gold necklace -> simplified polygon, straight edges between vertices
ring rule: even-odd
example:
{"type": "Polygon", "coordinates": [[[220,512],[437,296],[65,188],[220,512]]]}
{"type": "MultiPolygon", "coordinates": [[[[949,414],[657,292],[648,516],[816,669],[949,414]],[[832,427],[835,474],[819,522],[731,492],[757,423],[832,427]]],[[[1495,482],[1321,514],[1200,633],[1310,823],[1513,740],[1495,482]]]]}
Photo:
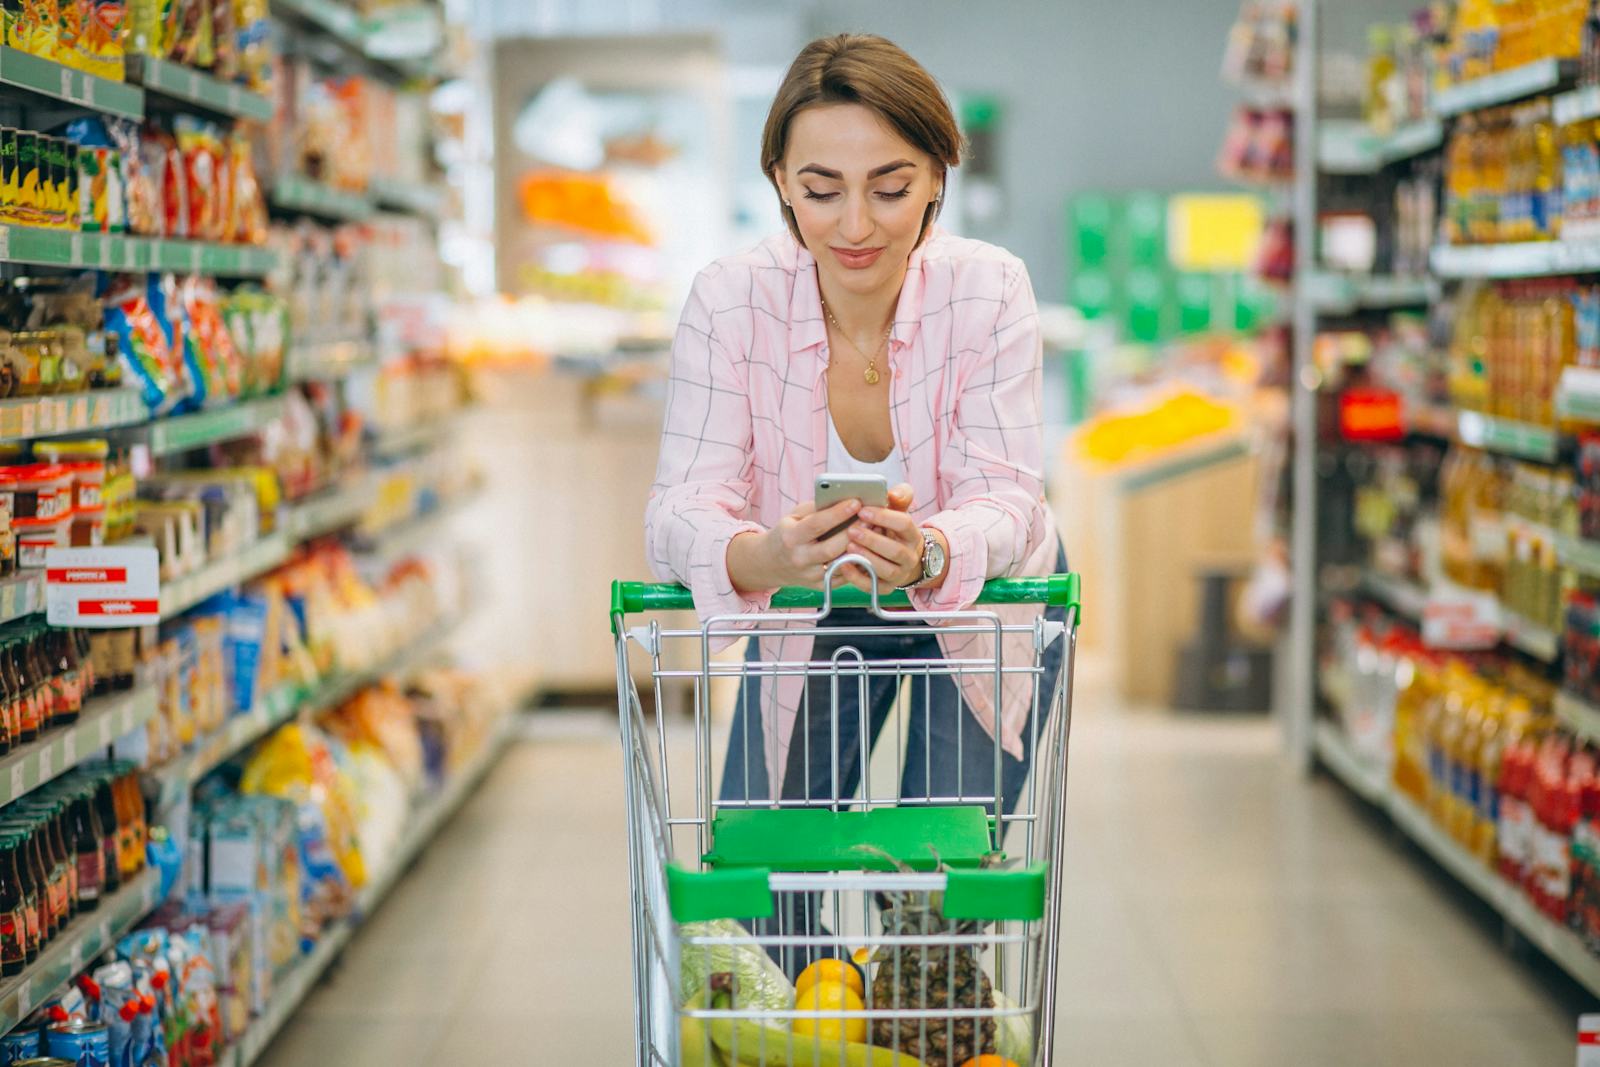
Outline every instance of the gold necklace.
{"type": "MultiPolygon", "coordinates": [[[[863,373],[864,382],[870,386],[876,385],[880,380],[880,375],[875,364],[875,355],[869,355],[859,347],[833,316],[824,301],[822,306],[826,316],[835,329],[861,356],[867,360],[867,366],[863,373]]],[[[886,330],[881,345],[886,344],[892,335],[893,321],[886,330]]]]}

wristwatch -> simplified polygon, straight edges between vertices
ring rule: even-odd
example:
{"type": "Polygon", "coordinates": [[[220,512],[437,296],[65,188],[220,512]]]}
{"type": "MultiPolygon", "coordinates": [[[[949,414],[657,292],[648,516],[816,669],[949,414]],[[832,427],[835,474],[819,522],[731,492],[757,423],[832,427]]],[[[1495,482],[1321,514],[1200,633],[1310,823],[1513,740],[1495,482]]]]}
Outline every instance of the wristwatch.
{"type": "Polygon", "coordinates": [[[903,588],[914,588],[935,581],[944,574],[948,561],[946,550],[938,538],[930,530],[925,529],[921,531],[924,542],[924,551],[922,557],[922,576],[903,588]]]}

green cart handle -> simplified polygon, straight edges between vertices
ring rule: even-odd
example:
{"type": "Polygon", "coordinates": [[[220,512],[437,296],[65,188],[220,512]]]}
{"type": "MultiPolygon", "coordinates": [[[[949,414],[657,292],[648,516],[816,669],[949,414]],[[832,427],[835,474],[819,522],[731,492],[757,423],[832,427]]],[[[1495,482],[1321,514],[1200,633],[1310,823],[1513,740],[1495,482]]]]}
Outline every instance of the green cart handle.
{"type": "MultiPolygon", "coordinates": [[[[1035,604],[1070,608],[1075,624],[1081,613],[1081,583],[1079,573],[1074,572],[1046,576],[994,579],[986,582],[978,598],[978,604],[999,605],[1035,604]]],[[[691,592],[682,585],[616,581],[612,586],[611,612],[616,630],[616,620],[627,614],[694,609],[691,592]]],[[[820,608],[824,602],[821,590],[782,588],[773,595],[771,605],[774,609],[820,608]]],[[[837,608],[870,607],[871,597],[867,592],[851,586],[832,590],[831,605],[837,608]]],[[[878,601],[881,607],[912,607],[904,590],[879,595],[878,601]]]]}

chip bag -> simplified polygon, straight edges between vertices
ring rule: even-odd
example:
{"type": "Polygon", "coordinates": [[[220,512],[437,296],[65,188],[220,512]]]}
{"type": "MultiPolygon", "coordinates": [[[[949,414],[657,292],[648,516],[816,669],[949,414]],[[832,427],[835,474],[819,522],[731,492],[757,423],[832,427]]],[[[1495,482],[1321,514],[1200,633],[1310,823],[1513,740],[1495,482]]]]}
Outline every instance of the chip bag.
{"type": "Polygon", "coordinates": [[[175,355],[168,332],[150,303],[150,286],[143,276],[116,276],[104,296],[106,329],[116,339],[125,370],[140,387],[142,398],[155,416],[168,414],[191,395],[191,387],[181,356],[175,355]]]}

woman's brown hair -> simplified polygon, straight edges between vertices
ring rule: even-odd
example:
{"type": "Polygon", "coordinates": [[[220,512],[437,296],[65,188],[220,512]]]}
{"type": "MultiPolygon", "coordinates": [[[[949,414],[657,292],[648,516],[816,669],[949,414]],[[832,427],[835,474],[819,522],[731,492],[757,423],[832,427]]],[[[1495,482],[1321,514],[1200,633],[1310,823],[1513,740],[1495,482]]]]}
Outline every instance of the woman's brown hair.
{"type": "MultiPolygon", "coordinates": [[[[803,243],[792,209],[783,205],[774,173],[786,154],[789,131],[795,116],[808,108],[840,104],[860,104],[875,113],[909,143],[929,155],[937,167],[941,191],[948,168],[959,165],[963,139],[949,103],[935,79],[909,54],[883,37],[865,34],[841,34],[814,40],[803,48],[788,70],[771,106],[762,137],[761,167],[780,195],[780,209],[793,236],[803,243]]],[[[924,214],[922,237],[937,216],[943,195],[924,214]]]]}

